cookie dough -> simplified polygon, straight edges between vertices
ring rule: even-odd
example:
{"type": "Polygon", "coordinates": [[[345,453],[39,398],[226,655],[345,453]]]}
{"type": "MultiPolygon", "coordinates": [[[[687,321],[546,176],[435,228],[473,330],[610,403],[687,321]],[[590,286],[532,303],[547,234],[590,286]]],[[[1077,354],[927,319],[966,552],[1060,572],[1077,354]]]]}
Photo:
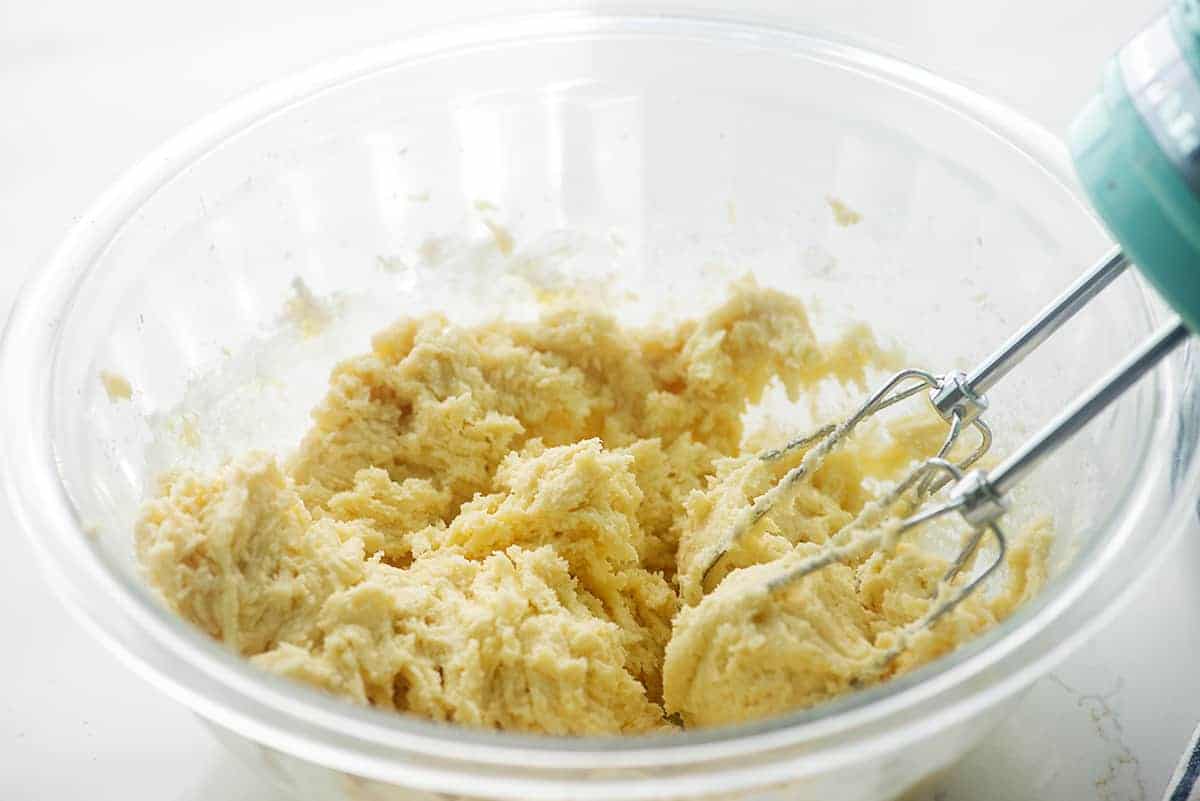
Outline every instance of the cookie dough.
{"type": "MultiPolygon", "coordinates": [[[[862,385],[894,358],[859,327],[833,343],[818,343],[799,299],[743,281],[709,314],[673,328],[628,329],[601,311],[563,302],[532,322],[460,327],[438,316],[400,321],[374,338],[370,352],[336,366],[309,430],[291,456],[247,453],[213,474],[180,473],[164,476],[135,526],[136,553],[146,578],[172,609],[262,668],[369,705],[472,726],[566,735],[643,733],[672,728],[753,719],[822,700],[850,688],[890,635],[922,613],[946,563],[910,544],[829,569],[774,597],[762,594],[760,577],[833,537],[870,498],[869,482],[891,480],[929,451],[939,431],[910,423],[869,427],[758,525],[704,582],[697,561],[728,519],[802,455],[768,464],[752,455],[777,437],[744,432],[745,413],[775,384],[795,403],[818,392],[824,381],[862,385]]],[[[1005,594],[967,603],[906,652],[892,670],[909,670],[991,625],[1037,588],[1039,555],[1021,548],[1005,594]]]]}
{"type": "Polygon", "coordinates": [[[685,500],[687,523],[679,551],[678,585],[684,602],[664,657],[665,706],[691,727],[741,722],[808,706],[927,663],[999,622],[1042,587],[1052,537],[1044,519],[1021,531],[1007,552],[1005,584],[997,594],[974,593],[930,629],[914,633],[894,661],[883,657],[907,626],[925,614],[949,567],[949,561],[905,538],[827,567],[770,594],[767,583],[813,555],[836,537],[839,544],[861,541],[874,532],[888,542],[882,519],[857,531],[844,528],[871,501],[863,486],[900,474],[918,456],[935,452],[946,430],[933,414],[881,425],[850,440],[784,502],[777,505],[704,577],[710,549],[733,524],[733,518],[801,461],[804,451],[771,462],[752,455],[718,461],[710,486],[685,500]]]}

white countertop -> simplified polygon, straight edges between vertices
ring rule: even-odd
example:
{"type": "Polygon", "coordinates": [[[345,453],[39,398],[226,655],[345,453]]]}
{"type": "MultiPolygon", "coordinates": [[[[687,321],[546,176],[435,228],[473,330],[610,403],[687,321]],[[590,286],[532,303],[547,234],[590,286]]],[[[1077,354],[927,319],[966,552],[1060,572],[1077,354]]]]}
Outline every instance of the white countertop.
{"type": "MultiPolygon", "coordinates": [[[[183,6],[145,1],[0,3],[0,309],[7,309],[23,276],[38,265],[80,211],[136,157],[197,117],[248,88],[330,55],[439,21],[493,12],[496,4],[449,0],[440,4],[317,0],[266,0],[256,3],[215,0],[183,6]]],[[[1140,597],[1119,613],[1110,626],[1029,694],[1015,716],[962,763],[912,795],[913,801],[1157,800],[1200,713],[1200,536],[1199,526],[1173,547],[1140,597]]],[[[281,799],[211,738],[197,719],[131,674],[67,617],[41,581],[31,554],[8,511],[0,505],[0,528],[10,544],[0,564],[0,630],[6,633],[0,690],[0,799],[122,798],[126,801],[281,799]]],[[[756,0],[737,7],[866,35],[1010,102],[1059,131],[1098,78],[1102,61],[1160,6],[1155,0],[1009,0],[984,4],[947,0],[806,0],[804,4],[756,0]]],[[[722,4],[711,1],[661,5],[718,10],[722,4]]]]}

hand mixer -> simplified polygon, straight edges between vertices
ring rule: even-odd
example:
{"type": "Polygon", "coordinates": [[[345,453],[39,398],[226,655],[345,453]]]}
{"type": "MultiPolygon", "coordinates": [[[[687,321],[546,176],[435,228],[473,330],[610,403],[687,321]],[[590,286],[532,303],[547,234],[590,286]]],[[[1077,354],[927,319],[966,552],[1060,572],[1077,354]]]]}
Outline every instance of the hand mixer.
{"type": "Polygon", "coordinates": [[[1180,0],[1118,52],[1107,67],[1103,88],[1074,122],[1069,139],[1076,168],[1089,197],[1121,247],[1113,250],[972,371],[937,375],[918,369],[901,370],[849,417],[757,457],[769,462],[805,448],[801,461],[736,517],[728,533],[702,556],[703,578],[707,579],[729,550],[868,418],[925,391],[934,411],[949,424],[942,447],[881,497],[865,505],[859,516],[812,555],[787,565],[768,581],[767,591],[775,592],[830,564],[857,558],[934,519],[956,511],[972,529],[935,593],[927,612],[903,631],[894,644],[883,653],[883,665],[901,651],[913,634],[932,625],[978,588],[1005,559],[1006,539],[999,522],[1007,507],[1006,494],[1056,448],[1082,428],[1200,328],[1200,0],[1180,0]],[[986,393],[1133,263],[1181,316],[1165,325],[1015,452],[990,470],[970,469],[990,448],[993,435],[982,418],[988,407],[986,393]],[[966,565],[971,564],[986,534],[995,541],[996,558],[968,579],[956,582],[966,565]],[[975,430],[979,444],[957,463],[946,458],[966,430],[975,430]],[[906,497],[925,505],[903,518],[892,510],[906,497]],[[949,484],[942,501],[931,499],[949,484]]]}

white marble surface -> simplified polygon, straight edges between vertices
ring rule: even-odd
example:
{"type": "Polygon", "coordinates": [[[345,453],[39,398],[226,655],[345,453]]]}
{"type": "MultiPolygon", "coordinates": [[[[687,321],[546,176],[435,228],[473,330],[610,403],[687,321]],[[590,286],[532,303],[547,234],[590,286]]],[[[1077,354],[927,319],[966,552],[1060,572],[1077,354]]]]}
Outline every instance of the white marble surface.
{"type": "MultiPolygon", "coordinates": [[[[46,0],[36,3],[0,2],[0,309],[7,309],[22,277],[37,265],[87,203],[134,159],[183,125],[245,89],[318,59],[439,21],[494,12],[495,4],[449,0],[439,4],[318,0],[211,0],[182,7],[145,0],[46,0]]],[[[0,653],[0,799],[122,798],[128,801],[196,801],[214,799],[273,801],[280,797],[224,752],[191,715],[132,676],[68,618],[41,583],[27,547],[6,509],[0,508],[0,528],[8,546],[0,565],[0,653]]],[[[1106,630],[1030,693],[1015,716],[962,763],[911,795],[916,801],[1157,800],[1200,711],[1200,529],[1189,532],[1167,557],[1141,596],[1119,614],[1106,630]]],[[[954,0],[751,0],[739,9],[857,32],[1005,99],[1060,130],[1097,78],[1102,60],[1159,6],[1152,0],[1013,0],[983,3],[954,0]]],[[[721,8],[712,1],[687,4],[693,8],[721,8]]]]}

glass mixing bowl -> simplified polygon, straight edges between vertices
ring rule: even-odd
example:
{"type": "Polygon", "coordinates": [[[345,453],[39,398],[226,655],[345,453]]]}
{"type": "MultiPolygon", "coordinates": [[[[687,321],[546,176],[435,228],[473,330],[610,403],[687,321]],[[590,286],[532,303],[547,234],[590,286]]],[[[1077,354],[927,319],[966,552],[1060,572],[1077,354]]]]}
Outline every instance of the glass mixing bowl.
{"type": "MultiPolygon", "coordinates": [[[[202,122],[146,159],[100,200],[28,286],[10,320],[3,355],[3,474],[13,505],[57,591],[91,631],[151,682],[187,705],[300,798],[712,798],[867,799],[891,797],[972,747],[1029,686],[1110,615],[1194,510],[1198,481],[1196,368],[1192,348],[1178,354],[1043,467],[1017,507],[1053,513],[1060,534],[1055,577],[1040,597],[987,635],[922,670],[824,706],[751,725],[647,738],[561,739],[465,730],[358,707],[258,672],[163,609],[139,580],[131,554],[130,522],[158,470],[178,464],[206,466],[249,446],[285,449],[295,441],[335,359],[366,348],[369,332],[401,314],[438,308],[457,318],[529,314],[533,287],[590,285],[629,320],[694,312],[716,298],[739,272],[814,299],[821,331],[863,318],[931,370],[964,366],[998,342],[1107,248],[1105,236],[1071,185],[1069,165],[1057,140],[1010,110],[907,64],[829,37],[726,21],[660,17],[572,15],[507,21],[431,34],[376,49],[259,91],[202,122]],[[307,304],[329,318],[323,335],[298,335],[292,313],[307,304]],[[837,225],[827,198],[838,198],[863,215],[858,225],[837,225]],[[101,378],[107,371],[130,381],[131,399],[109,398],[101,378]]],[[[1147,334],[1165,314],[1134,276],[1125,276],[992,394],[1002,453],[1147,334]]]]}

